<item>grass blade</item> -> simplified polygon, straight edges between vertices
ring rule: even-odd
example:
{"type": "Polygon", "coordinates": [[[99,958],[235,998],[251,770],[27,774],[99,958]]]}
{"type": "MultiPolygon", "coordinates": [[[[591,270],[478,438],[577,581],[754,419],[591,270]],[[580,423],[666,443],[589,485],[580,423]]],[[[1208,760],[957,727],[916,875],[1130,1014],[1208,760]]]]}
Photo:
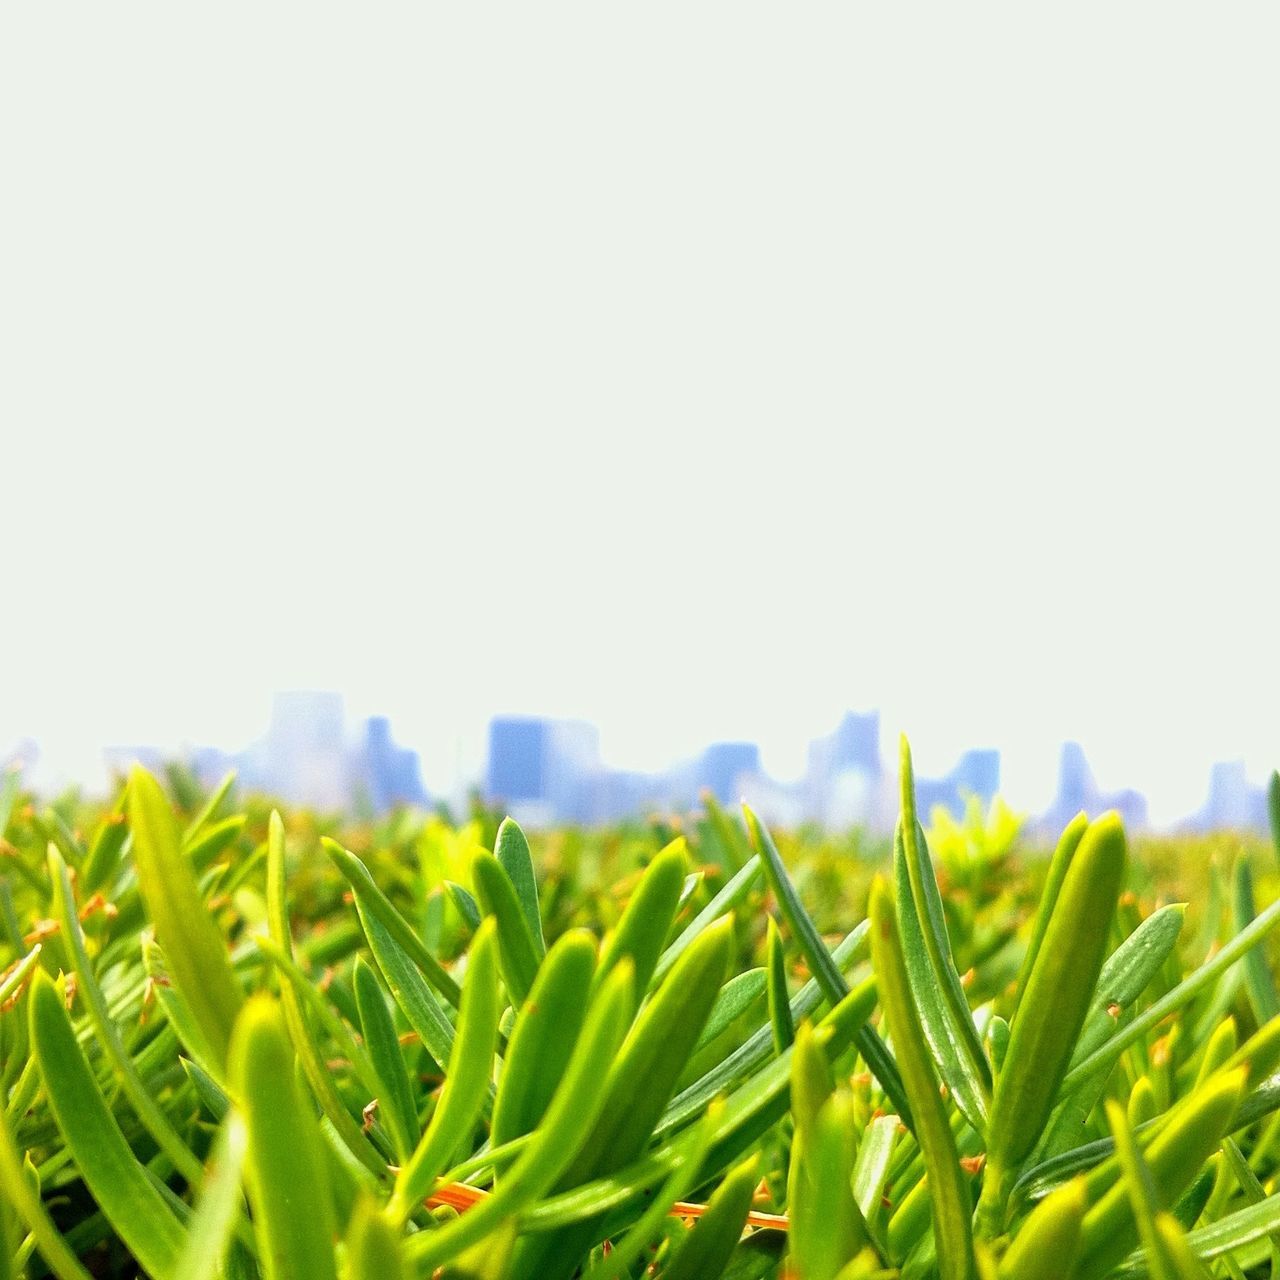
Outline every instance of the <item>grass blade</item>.
{"type": "Polygon", "coordinates": [[[543,1120],[513,1166],[502,1176],[493,1195],[484,1198],[465,1215],[431,1233],[415,1237],[410,1246],[417,1268],[428,1272],[482,1239],[501,1222],[511,1219],[553,1186],[576,1156],[595,1125],[608,1094],[609,1066],[626,1030],[633,993],[630,961],[621,962],[598,990],[543,1120]]]}
{"type": "Polygon", "coordinates": [[[648,988],[677,908],[687,865],[686,843],[681,837],[663,848],[649,864],[614,930],[604,940],[595,979],[597,986],[622,958],[630,958],[633,968],[637,1006],[648,988]]]}
{"type": "Polygon", "coordinates": [[[674,1252],[662,1275],[664,1280],[699,1280],[723,1275],[742,1236],[759,1174],[759,1157],[753,1156],[732,1170],[713,1194],[707,1207],[685,1239],[674,1252]]]}
{"type": "Polygon", "coordinates": [[[215,1280],[233,1235],[241,1207],[241,1179],[247,1151],[247,1133],[242,1117],[232,1110],[221,1127],[209,1161],[201,1194],[188,1227],[186,1243],[175,1270],[174,1280],[215,1280]]]}
{"type": "MultiPolygon", "coordinates": [[[[827,1001],[834,1007],[849,994],[849,988],[798,896],[770,834],[749,807],[744,805],[744,813],[753,844],[761,857],[768,883],[827,1001]]],[[[859,1030],[857,1041],[859,1050],[898,1114],[908,1126],[912,1126],[911,1111],[897,1067],[880,1039],[870,1027],[859,1030]]]]}
{"type": "Polygon", "coordinates": [[[409,1157],[421,1137],[421,1130],[401,1047],[380,986],[372,970],[362,957],[358,957],[352,973],[361,1031],[379,1086],[380,1112],[391,1135],[398,1158],[402,1161],[409,1157]]]}
{"type": "Polygon", "coordinates": [[[1005,1203],[1019,1165],[1032,1151],[1044,1130],[1094,993],[1105,955],[1110,925],[1122,885],[1126,859],[1125,835],[1118,816],[1110,813],[1089,826],[1066,873],[1023,998],[1011,1024],[1009,1044],[995,1090],[990,1119],[986,1170],[979,1210],[980,1231],[992,1237],[1002,1231],[1005,1203]]]}
{"type": "Polygon", "coordinates": [[[184,1242],[184,1232],[170,1206],[131,1151],[94,1078],[80,1048],[61,994],[43,971],[36,972],[29,993],[30,1038],[53,1115],[82,1178],[102,1212],[142,1267],[158,1280],[171,1280],[184,1242]]]}
{"type": "Polygon", "coordinates": [[[67,866],[56,848],[49,846],[48,862],[53,891],[53,911],[61,926],[61,935],[67,946],[77,980],[77,994],[87,1006],[98,1040],[134,1112],[189,1185],[199,1187],[203,1176],[203,1167],[157,1104],[150,1089],[140,1076],[133,1060],[125,1048],[96,977],[86,949],[85,940],[77,914],[67,866]]]}
{"type": "Polygon", "coordinates": [[[398,1175],[388,1212],[393,1221],[403,1222],[426,1195],[434,1180],[447,1166],[476,1123],[488,1094],[500,1018],[496,932],[496,922],[489,916],[476,933],[470,955],[455,1041],[449,1058],[445,1083],[430,1123],[418,1147],[398,1175]]]}
{"type": "Polygon", "coordinates": [[[256,996],[247,1002],[235,1026],[229,1068],[232,1093],[243,1115],[247,1136],[246,1174],[260,1259],[267,1280],[336,1280],[334,1248],[336,1230],[321,1135],[313,1111],[299,1090],[295,1075],[295,1056],[281,1008],[268,996],[256,996]]]}
{"type": "Polygon", "coordinates": [[[328,855],[350,884],[363,920],[366,915],[378,921],[384,932],[394,940],[447,1002],[456,1008],[460,1001],[460,989],[457,983],[426,948],[408,923],[376,884],[365,864],[336,842],[326,837],[321,842],[328,855]]]}
{"type": "Polygon", "coordinates": [[[929,1173],[929,1192],[933,1207],[940,1280],[975,1280],[976,1271],[970,1223],[971,1206],[968,1189],[961,1176],[958,1154],[913,999],[897,928],[896,915],[887,885],[879,877],[872,884],[870,904],[872,963],[886,1020],[895,1047],[904,1085],[915,1112],[915,1133],[929,1173]]]}
{"type": "Polygon", "coordinates": [[[500,825],[495,839],[495,856],[509,877],[521,906],[534,948],[536,960],[540,963],[546,952],[540,912],[539,898],[530,847],[521,827],[508,815],[500,825]]]}
{"type": "Polygon", "coordinates": [[[496,919],[499,954],[503,979],[514,1004],[519,1007],[527,997],[538,970],[540,955],[526,919],[525,909],[507,872],[494,856],[479,850],[472,863],[472,872],[482,910],[496,919]]]}
{"type": "Polygon", "coordinates": [[[596,957],[595,941],[586,930],[572,930],[561,937],[547,954],[527,999],[516,1020],[504,1061],[493,1112],[492,1140],[498,1146],[529,1132],[539,1124],[574,1051],[588,1008],[596,957]]]}
{"type": "MultiPolygon", "coordinates": [[[[338,1094],[324,1056],[307,1023],[298,987],[292,975],[286,972],[280,986],[280,1009],[295,1053],[307,1082],[324,1112],[347,1147],[372,1173],[382,1174],[384,1166],[365,1133],[352,1117],[338,1094]]],[[[289,931],[283,821],[274,809],[269,817],[267,860],[267,914],[270,939],[279,950],[286,967],[292,966],[292,939],[289,931]]]]}
{"type": "Polygon", "coordinates": [[[198,890],[191,868],[181,850],[173,812],[159,784],[147,771],[136,765],[129,778],[127,805],[138,881],[159,943],[163,949],[173,981],[186,1002],[207,1046],[215,1068],[224,1069],[232,1028],[245,998],[228,961],[225,945],[198,890]]]}

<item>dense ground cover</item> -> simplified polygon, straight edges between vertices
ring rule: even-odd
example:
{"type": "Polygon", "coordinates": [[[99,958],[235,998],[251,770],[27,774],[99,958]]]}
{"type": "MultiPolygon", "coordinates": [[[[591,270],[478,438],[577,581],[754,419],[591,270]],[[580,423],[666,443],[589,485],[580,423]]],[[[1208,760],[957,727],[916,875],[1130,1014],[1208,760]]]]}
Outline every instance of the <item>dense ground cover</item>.
{"type": "Polygon", "coordinates": [[[263,800],[136,772],[113,803],[38,802],[10,774],[0,795],[0,1276],[311,1277],[767,1277],[1047,1277],[1279,1275],[1280,1008],[1271,956],[1279,914],[1276,847],[1235,837],[1129,842],[1115,817],[1077,818],[1053,848],[1037,849],[1003,808],[921,826],[904,749],[902,821],[892,846],[852,834],[778,833],[714,805],[681,821],[535,835],[480,809],[458,822],[404,812],[376,823],[273,810],[263,800]]]}

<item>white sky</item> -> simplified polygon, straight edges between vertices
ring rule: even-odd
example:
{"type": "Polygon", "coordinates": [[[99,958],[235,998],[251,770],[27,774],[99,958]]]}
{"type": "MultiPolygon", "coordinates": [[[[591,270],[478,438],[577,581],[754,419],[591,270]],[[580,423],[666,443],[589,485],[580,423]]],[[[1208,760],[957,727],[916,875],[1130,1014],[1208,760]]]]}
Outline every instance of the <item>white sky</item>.
{"type": "Polygon", "coordinates": [[[1213,758],[1245,756],[1256,780],[1280,760],[1280,461],[1276,445],[1280,335],[1277,12],[1272,5],[884,6],[154,6],[8,6],[0,17],[0,497],[8,584],[0,625],[0,751],[26,735],[42,743],[41,778],[97,777],[105,742],[242,744],[261,732],[275,688],[339,687],[354,714],[384,709],[438,787],[480,762],[489,714],[522,709],[596,719],[611,763],[655,768],[715,737],[756,737],[775,773],[798,773],[807,739],[832,727],[843,707],[882,707],[887,740],[907,729],[923,772],[945,770],[965,745],[1001,746],[1008,795],[1028,807],[1048,801],[1060,739],[1081,739],[1103,784],[1145,788],[1160,819],[1197,805],[1213,758]]]}

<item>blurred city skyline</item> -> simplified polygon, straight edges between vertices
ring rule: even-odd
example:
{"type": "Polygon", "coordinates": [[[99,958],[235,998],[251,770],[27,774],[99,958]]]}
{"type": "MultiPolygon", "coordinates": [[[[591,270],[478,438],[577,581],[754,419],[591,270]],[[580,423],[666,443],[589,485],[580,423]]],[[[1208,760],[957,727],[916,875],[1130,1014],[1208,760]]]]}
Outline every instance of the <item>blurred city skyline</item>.
{"type": "Polygon", "coordinates": [[[681,9],[679,40],[636,10],[510,11],[498,41],[485,11],[455,5],[396,14],[258,7],[252,41],[213,14],[86,9],[72,41],[55,6],[13,6],[0,47],[0,130],[10,199],[0,202],[3,500],[11,583],[0,640],[0,749],[38,739],[42,786],[101,776],[104,745],[253,742],[277,689],[340,689],[354,719],[385,712],[437,791],[483,770],[491,714],[519,710],[594,722],[612,768],[655,773],[717,741],[754,740],[771,778],[802,778],[809,744],[848,707],[879,707],[886,738],[907,730],[923,776],[942,777],[974,743],[998,748],[1010,803],[1035,813],[1052,803],[1062,740],[1081,742],[1099,780],[1142,790],[1158,823],[1196,807],[1214,761],[1241,759],[1255,781],[1280,761],[1276,602],[1280,171],[1273,163],[1280,12],[1135,6],[1105,9],[1105,40],[1073,10],[936,11],[926,39],[911,7],[847,6],[820,11],[681,9]]]}
{"type": "MultiPolygon", "coordinates": [[[[265,733],[244,744],[115,744],[102,751],[103,778],[118,779],[135,760],[157,769],[169,762],[184,763],[209,787],[233,769],[243,787],[320,809],[361,808],[381,813],[399,804],[423,806],[438,800],[461,808],[475,791],[534,827],[561,823],[596,824],[652,812],[677,813],[693,809],[707,792],[728,806],[744,798],[770,822],[791,826],[810,821],[834,830],[856,825],[890,831],[898,813],[896,737],[883,725],[879,711],[843,711],[834,727],[808,741],[804,770],[794,777],[771,774],[759,743],[745,739],[710,741],[690,755],[670,757],[659,769],[620,768],[606,760],[600,728],[586,720],[528,715],[492,716],[488,722],[482,767],[427,781],[415,743],[397,738],[389,716],[348,719],[343,695],[330,691],[290,691],[275,695],[265,733]]],[[[1099,780],[1081,743],[1061,742],[1048,804],[1027,807],[1002,785],[1003,755],[995,746],[969,745],[941,774],[917,767],[917,795],[922,814],[939,805],[959,818],[972,797],[987,807],[997,795],[1044,833],[1059,830],[1077,812],[1117,808],[1131,828],[1264,830],[1267,824],[1266,777],[1250,779],[1244,760],[1214,761],[1200,788],[1175,815],[1152,815],[1147,796],[1116,778],[1099,780]]],[[[41,774],[38,745],[29,741],[10,754],[38,786],[41,774]]]]}

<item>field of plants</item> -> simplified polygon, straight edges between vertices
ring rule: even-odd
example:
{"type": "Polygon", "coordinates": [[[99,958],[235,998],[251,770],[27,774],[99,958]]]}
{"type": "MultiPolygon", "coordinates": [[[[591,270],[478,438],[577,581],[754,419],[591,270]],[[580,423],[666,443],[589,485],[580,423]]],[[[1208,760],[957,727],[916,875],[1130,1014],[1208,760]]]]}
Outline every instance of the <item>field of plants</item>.
{"type": "MultiPolygon", "coordinates": [[[[398,1277],[549,1279],[1007,1280],[1280,1276],[1280,1006],[1274,958],[1280,951],[1280,843],[1234,836],[1130,841],[1115,815],[1080,816],[1043,849],[1000,804],[958,820],[916,813],[909,750],[902,746],[900,822],[892,844],[853,833],[771,832],[751,814],[706,807],[679,820],[532,834],[481,809],[457,819],[406,812],[373,822],[280,810],[227,784],[206,795],[178,772],[161,781],[139,768],[108,803],[32,797],[10,773],[0,789],[0,1277],[147,1276],[162,1280],[394,1280],[398,1277]]],[[[1280,827],[1280,780],[1272,780],[1272,817],[1280,827]]]]}

